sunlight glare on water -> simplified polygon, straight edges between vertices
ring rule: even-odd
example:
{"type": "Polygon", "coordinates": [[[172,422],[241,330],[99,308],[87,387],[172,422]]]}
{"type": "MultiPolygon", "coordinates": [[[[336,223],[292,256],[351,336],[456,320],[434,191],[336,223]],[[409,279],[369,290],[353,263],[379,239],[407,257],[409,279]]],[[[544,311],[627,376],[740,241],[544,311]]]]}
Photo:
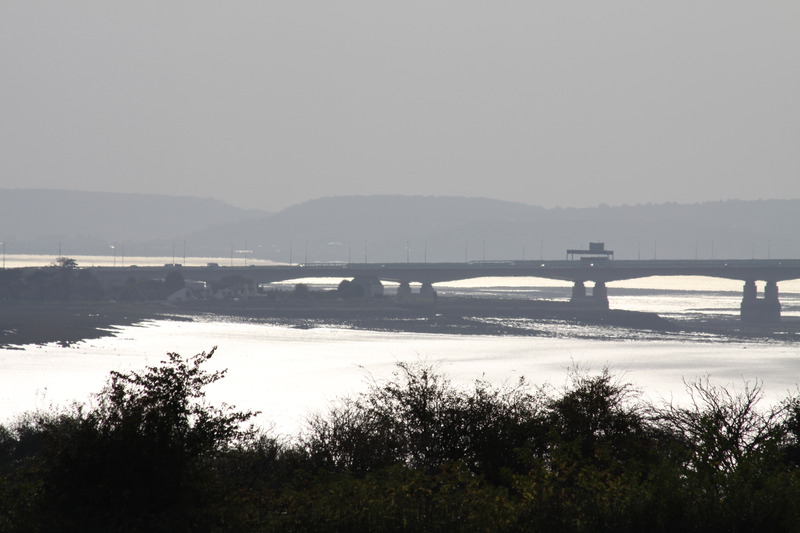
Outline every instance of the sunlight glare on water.
{"type": "Polygon", "coordinates": [[[0,421],[27,410],[65,404],[71,400],[85,401],[102,387],[109,370],[139,369],[158,363],[169,350],[187,355],[219,347],[210,367],[228,369],[228,376],[209,390],[209,401],[262,411],[258,424],[286,434],[294,433],[312,411],[323,410],[333,399],[363,391],[368,374],[380,379],[389,377],[398,361],[412,362],[421,361],[435,365],[457,384],[465,385],[481,377],[494,383],[513,382],[524,375],[530,383],[563,386],[571,367],[599,372],[605,365],[646,392],[648,398],[685,398],[683,381],[710,375],[715,383],[743,385],[744,380],[762,380],[772,401],[795,389],[800,373],[800,354],[797,346],[774,342],[714,342],[609,340],[605,341],[564,338],[465,336],[358,331],[338,328],[303,329],[235,322],[185,322],[155,321],[143,327],[123,327],[115,337],[86,341],[69,348],[28,346],[23,350],[0,350],[0,421]]]}

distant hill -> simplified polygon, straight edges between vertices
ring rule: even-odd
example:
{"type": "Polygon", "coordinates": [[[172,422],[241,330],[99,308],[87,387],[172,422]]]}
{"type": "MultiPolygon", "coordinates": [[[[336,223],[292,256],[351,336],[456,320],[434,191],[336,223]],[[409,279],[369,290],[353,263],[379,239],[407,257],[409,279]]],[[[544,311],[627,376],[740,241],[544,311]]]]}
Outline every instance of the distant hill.
{"type": "Polygon", "coordinates": [[[51,253],[60,241],[71,255],[107,253],[110,243],[124,241],[128,255],[169,255],[171,248],[186,240],[194,257],[228,257],[232,250],[250,249],[249,257],[287,262],[365,261],[373,262],[499,260],[564,258],[566,248],[587,247],[589,242],[605,242],[618,259],[697,259],[800,258],[800,200],[727,201],[690,204],[657,204],[546,209],[526,204],[478,198],[421,196],[347,196],[322,198],[301,203],[274,214],[240,209],[213,199],[151,195],[0,189],[0,236],[14,253],[51,253]]]}
{"type": "Polygon", "coordinates": [[[231,223],[267,216],[267,212],[240,209],[214,199],[157,195],[34,189],[0,189],[0,237],[14,253],[52,253],[59,242],[72,254],[107,253],[110,243],[125,241],[135,248],[151,249],[157,241],[174,241],[210,225],[231,223]]]}
{"type": "Polygon", "coordinates": [[[800,200],[729,201],[692,204],[654,204],[610,207],[546,209],[525,204],[477,198],[416,196],[344,196],[317,199],[296,205],[264,218],[210,228],[192,236],[192,241],[221,249],[247,244],[255,256],[289,262],[290,251],[293,262],[364,261],[431,261],[496,260],[506,259],[563,258],[567,248],[585,247],[590,242],[604,242],[621,259],[673,258],[677,259],[732,258],[800,257],[800,200]]]}

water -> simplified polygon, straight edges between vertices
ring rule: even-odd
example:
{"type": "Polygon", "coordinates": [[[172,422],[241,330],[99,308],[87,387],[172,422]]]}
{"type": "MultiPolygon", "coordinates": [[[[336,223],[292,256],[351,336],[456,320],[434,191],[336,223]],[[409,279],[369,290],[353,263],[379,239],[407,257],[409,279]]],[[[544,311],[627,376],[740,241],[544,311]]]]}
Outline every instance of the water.
{"type": "MultiPolygon", "coordinates": [[[[437,366],[457,384],[466,384],[479,377],[498,384],[525,376],[530,383],[563,386],[571,367],[595,372],[606,366],[641,389],[653,401],[686,399],[683,381],[710,376],[715,384],[743,386],[745,381],[762,381],[770,403],[795,390],[800,379],[800,343],[763,340],[736,340],[719,335],[677,335],[555,323],[535,327],[549,330],[551,337],[501,337],[372,332],[335,328],[302,329],[218,320],[209,322],[150,321],[140,326],[120,328],[114,337],[81,342],[67,349],[53,345],[0,350],[0,420],[6,420],[23,411],[87,400],[102,387],[110,370],[138,369],[158,363],[169,350],[189,354],[220,347],[210,366],[229,369],[227,377],[209,390],[209,401],[262,411],[257,423],[288,435],[296,431],[310,412],[324,409],[337,397],[363,392],[368,375],[380,380],[390,376],[397,361],[423,361],[437,366]]],[[[703,278],[651,278],[608,284],[612,308],[661,312],[682,321],[697,316],[737,314],[741,293],[741,282],[703,278]]],[[[441,294],[489,295],[513,298],[554,296],[566,298],[570,290],[569,283],[524,278],[495,280],[478,280],[436,285],[441,294]]],[[[787,321],[800,315],[800,282],[781,282],[781,296],[787,321]]],[[[339,280],[310,280],[329,287],[339,280]]]]}
{"type": "MultiPolygon", "coordinates": [[[[140,266],[161,266],[168,264],[180,263],[186,266],[205,266],[209,263],[216,263],[222,266],[234,266],[238,267],[252,265],[266,266],[279,264],[268,260],[254,259],[240,252],[228,257],[193,257],[180,255],[159,257],[155,256],[126,256],[119,252],[115,254],[111,252],[107,255],[72,255],[65,253],[64,255],[76,260],[79,267],[118,267],[135,265],[140,266]]],[[[54,265],[58,255],[29,254],[9,254],[3,258],[3,268],[41,267],[54,265]]]]}
{"type": "Polygon", "coordinates": [[[456,383],[466,383],[482,377],[496,383],[526,377],[531,383],[563,385],[570,367],[596,371],[606,366],[646,391],[649,398],[685,398],[682,382],[710,375],[716,382],[742,385],[744,380],[762,380],[772,400],[794,389],[800,375],[800,352],[797,345],[771,342],[724,342],[611,340],[603,342],[571,338],[485,337],[368,332],[333,328],[299,329],[243,323],[215,322],[203,323],[156,321],[141,327],[125,327],[115,337],[83,342],[69,348],[50,346],[0,351],[2,419],[26,410],[64,404],[71,399],[86,400],[89,394],[100,389],[109,370],[124,370],[156,364],[168,350],[191,354],[219,346],[211,367],[228,369],[228,376],[211,389],[209,399],[216,403],[224,401],[245,408],[263,410],[259,423],[287,434],[297,429],[310,411],[324,409],[333,398],[362,391],[368,374],[380,379],[390,376],[396,361],[424,361],[436,365],[456,383]]]}

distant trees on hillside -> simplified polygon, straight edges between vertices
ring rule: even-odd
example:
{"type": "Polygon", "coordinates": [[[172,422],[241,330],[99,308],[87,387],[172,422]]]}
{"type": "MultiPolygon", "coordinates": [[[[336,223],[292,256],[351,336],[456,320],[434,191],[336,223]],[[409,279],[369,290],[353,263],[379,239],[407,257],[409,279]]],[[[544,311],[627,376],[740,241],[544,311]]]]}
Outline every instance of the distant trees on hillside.
{"type": "Polygon", "coordinates": [[[105,287],[88,269],[79,268],[75,259],[61,257],[56,260],[52,266],[33,269],[0,269],[0,300],[23,301],[92,301],[113,300],[133,301],[162,300],[186,285],[181,272],[171,271],[164,280],[132,277],[120,286],[105,287]]]}
{"type": "Polygon", "coordinates": [[[97,278],[88,271],[77,268],[77,263],[73,258],[59,257],[52,266],[30,270],[22,269],[6,269],[0,270],[0,300],[64,301],[95,301],[105,299],[107,295],[106,290],[97,278]]]}
{"type": "Polygon", "coordinates": [[[55,261],[55,266],[56,266],[62,269],[69,270],[77,268],[78,264],[76,260],[72,258],[66,257],[58,257],[55,261]]]}

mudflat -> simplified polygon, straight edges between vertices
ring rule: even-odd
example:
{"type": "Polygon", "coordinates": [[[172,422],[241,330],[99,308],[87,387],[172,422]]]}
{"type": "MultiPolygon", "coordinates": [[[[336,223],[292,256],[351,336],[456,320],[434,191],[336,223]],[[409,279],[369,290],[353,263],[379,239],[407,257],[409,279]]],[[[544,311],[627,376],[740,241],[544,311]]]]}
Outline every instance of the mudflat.
{"type": "Polygon", "coordinates": [[[1,302],[0,307],[0,347],[6,347],[33,344],[57,343],[65,346],[78,341],[113,335],[116,327],[135,324],[150,319],[156,319],[163,316],[163,305],[144,303],[88,302],[84,303],[38,302],[1,302]]]}
{"type": "Polygon", "coordinates": [[[655,314],[618,310],[605,310],[577,307],[565,302],[542,300],[503,299],[479,297],[440,297],[435,300],[425,300],[384,298],[352,300],[280,300],[266,304],[255,301],[227,302],[223,305],[201,301],[182,304],[177,308],[190,314],[213,314],[238,317],[250,320],[296,327],[313,327],[317,325],[335,326],[378,331],[390,331],[490,335],[515,335],[536,336],[545,334],[529,324],[538,320],[559,320],[565,322],[649,329],[661,331],[675,331],[675,325],[655,314]],[[524,328],[514,324],[516,320],[530,321],[524,328]]]}
{"type": "Polygon", "coordinates": [[[757,325],[744,324],[735,317],[711,317],[695,320],[670,321],[656,314],[621,310],[607,310],[578,307],[560,301],[456,297],[440,297],[436,300],[400,300],[393,298],[379,298],[368,300],[303,299],[211,300],[168,304],[164,302],[129,303],[119,302],[54,303],[48,302],[0,303],[0,347],[55,343],[66,345],[82,340],[114,335],[116,328],[158,319],[179,320],[212,319],[217,315],[261,323],[303,328],[327,326],[380,331],[474,335],[501,335],[546,336],[551,335],[543,325],[553,322],[600,326],[661,333],[701,332],[732,338],[766,338],[793,342],[800,341],[800,319],[786,318],[779,324],[757,325]]]}

